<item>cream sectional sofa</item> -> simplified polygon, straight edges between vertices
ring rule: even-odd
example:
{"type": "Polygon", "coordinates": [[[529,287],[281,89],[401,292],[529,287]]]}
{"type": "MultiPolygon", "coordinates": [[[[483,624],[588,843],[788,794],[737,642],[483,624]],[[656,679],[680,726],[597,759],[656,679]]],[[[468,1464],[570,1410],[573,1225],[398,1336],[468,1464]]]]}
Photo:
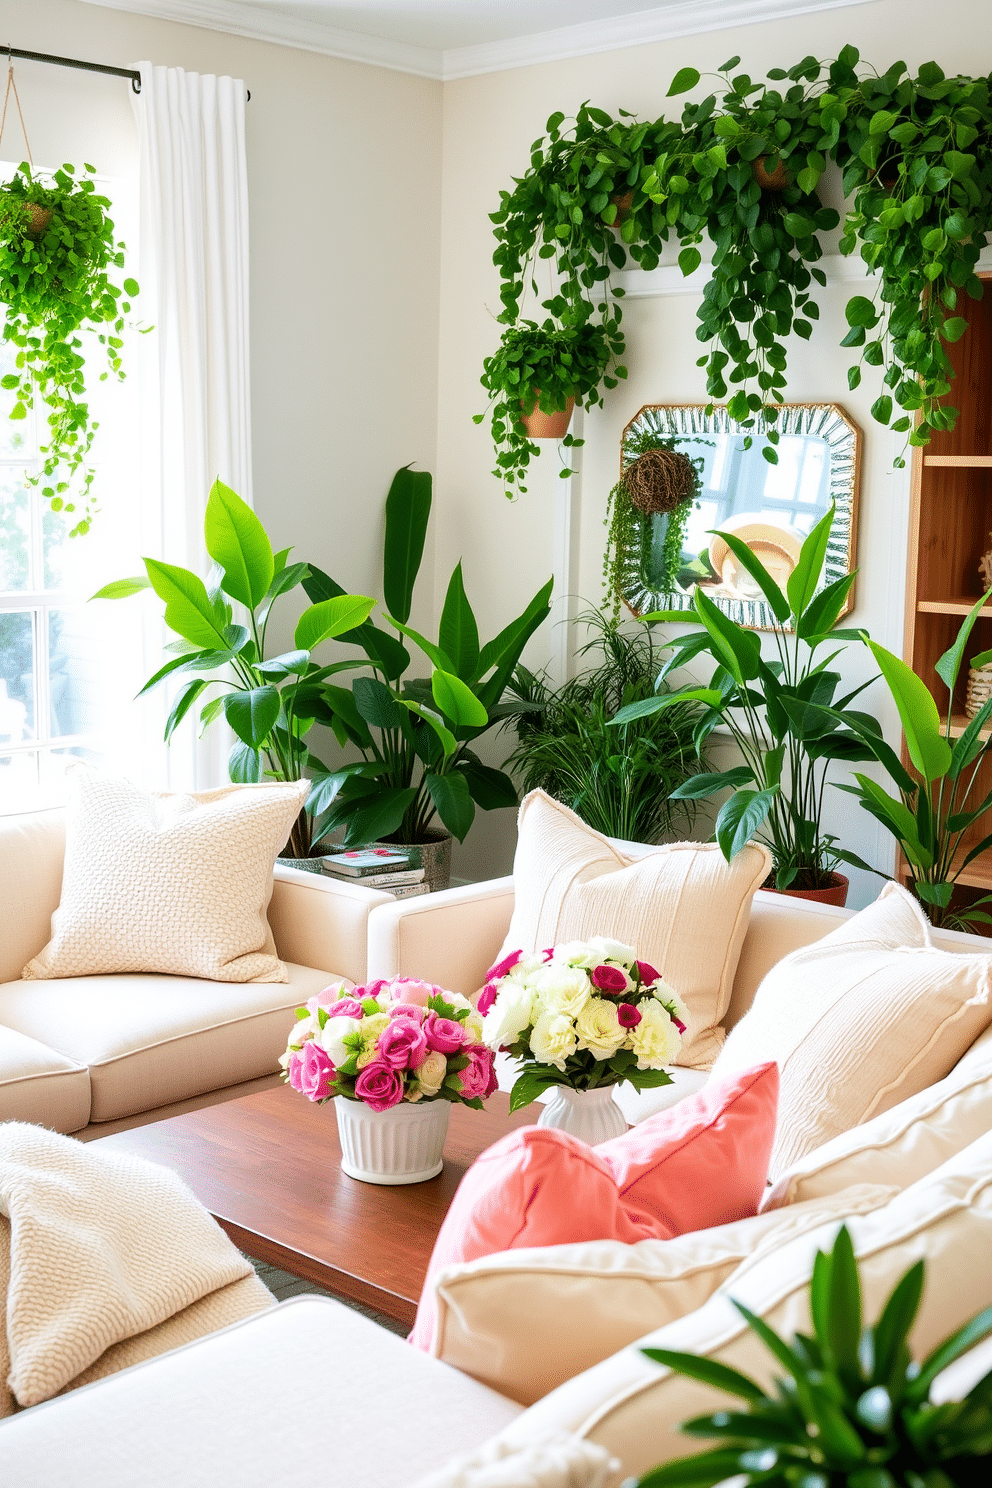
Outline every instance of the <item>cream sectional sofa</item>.
{"type": "Polygon", "coordinates": [[[85,1138],[243,1094],[274,1081],[295,1007],[339,976],[353,982],[365,980],[367,961],[367,921],[372,908],[394,902],[390,896],[277,865],[268,915],[279,955],[287,965],[289,983],[225,983],[159,975],[98,976],[45,981],[21,981],[21,968],[49,941],[51,916],[59,904],[64,848],[63,814],[54,810],[0,820],[0,1118],[34,1122],[85,1138]]]}
{"type": "MultiPolygon", "coordinates": [[[[947,1101],[937,1085],[859,1128],[864,1140],[852,1187],[844,1177],[845,1140],[837,1138],[804,1164],[820,1173],[809,1197],[720,1229],[629,1247],[610,1242],[511,1253],[442,1272],[437,1295],[450,1326],[437,1334],[433,1358],[332,1301],[306,1297],[0,1423],[0,1475],[19,1488],[44,1488],[71,1461],[73,1488],[157,1488],[172,1483],[309,1486],[316,1476],[353,1488],[407,1488],[493,1437],[508,1451],[570,1432],[607,1447],[630,1473],[696,1448],[674,1430],[678,1422],[726,1399],[658,1368],[643,1357],[642,1344],[707,1353],[767,1378],[769,1370],[728,1299],[736,1296],[785,1332],[808,1327],[808,1281],[816,1248],[830,1243],[841,1218],[848,1223],[860,1261],[867,1309],[873,1316],[898,1275],[919,1255],[928,1256],[929,1284],[912,1343],[926,1351],[992,1299],[992,1033],[986,1032],[960,1064],[972,1061],[963,1096],[947,1101]],[[513,1272],[527,1271],[541,1291],[519,1292],[513,1272]],[[472,1328],[467,1286],[489,1333],[472,1328]],[[603,1301],[603,1282],[621,1287],[603,1301]]],[[[512,879],[374,907],[368,919],[369,975],[422,974],[465,993],[477,988],[506,931],[513,900],[512,879]]],[[[739,964],[729,1022],[742,1017],[765,970],[793,949],[818,939],[847,917],[845,912],[758,892],[739,964]]],[[[934,940],[951,952],[990,952],[987,940],[946,932],[934,940]]],[[[522,1474],[498,1481],[560,1485],[564,1478],[522,1474]]],[[[445,1488],[467,1488],[472,1480],[460,1477],[445,1488]]]]}

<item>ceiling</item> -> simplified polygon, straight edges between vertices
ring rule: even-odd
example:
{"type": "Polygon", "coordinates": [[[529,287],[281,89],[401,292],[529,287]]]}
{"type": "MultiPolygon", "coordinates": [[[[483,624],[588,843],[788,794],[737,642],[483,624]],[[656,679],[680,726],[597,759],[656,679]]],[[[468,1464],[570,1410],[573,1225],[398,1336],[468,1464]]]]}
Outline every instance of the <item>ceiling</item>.
{"type": "Polygon", "coordinates": [[[653,6],[638,6],[638,0],[85,0],[91,4],[153,16],[442,79],[453,78],[599,52],[811,12],[871,3],[877,0],[657,0],[653,6]]]}

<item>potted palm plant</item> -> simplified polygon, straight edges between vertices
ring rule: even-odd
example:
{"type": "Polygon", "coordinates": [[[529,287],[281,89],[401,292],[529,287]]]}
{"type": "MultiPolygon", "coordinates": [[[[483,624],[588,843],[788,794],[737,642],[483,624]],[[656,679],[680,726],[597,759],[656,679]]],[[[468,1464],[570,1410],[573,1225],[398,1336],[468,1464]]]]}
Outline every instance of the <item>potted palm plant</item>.
{"type": "MultiPolygon", "coordinates": [[[[826,769],[832,760],[865,761],[893,754],[883,743],[879,724],[851,706],[868,682],[838,698],[841,676],[817,657],[824,644],[860,638],[860,633],[835,629],[856,576],[853,572],[819,589],[834,513],[833,507],[806,537],[784,593],[751,549],[731,531],[719,534],[759,587],[774,617],[775,660],[763,659],[757,634],[737,627],[697,584],[692,601],[704,628],[663,643],[675,652],[660,673],[660,684],[672,670],[697,656],[709,655],[717,665],[708,686],[689,686],[628,704],[612,720],[615,727],[692,700],[705,707],[694,737],[700,746],[718,724],[728,728],[740,751],[743,763],[725,772],[698,774],[672,791],[673,800],[705,799],[729,787],[732,793],[719,810],[714,834],[728,862],[752,837],[766,844],[773,858],[773,873],[766,887],[842,905],[846,900],[847,878],[835,871],[839,862],[859,862],[821,828],[826,769]]],[[[644,622],[685,621],[685,611],[648,613],[644,622]]]]}
{"type": "MultiPolygon", "coordinates": [[[[364,652],[364,660],[338,664],[363,669],[346,687],[326,676],[315,680],[307,698],[313,717],[332,729],[339,743],[359,755],[333,770],[311,764],[312,791],[309,805],[319,815],[321,832],[344,828],[344,846],[380,841],[428,849],[423,866],[432,888],[445,886],[452,835],[463,841],[477,811],[517,805],[516,791],[509,775],[483,764],[471,746],[482,734],[523,705],[504,696],[525,644],[550,611],[551,580],[493,640],[481,645],[478,626],[465,591],[460,562],[451,576],[440,617],[437,641],[431,641],[409,625],[414,589],[423,552],[432,499],[430,474],[405,468],[396,473],[387,497],[383,565],[383,592],[391,633],[368,622],[338,633],[337,639],[364,652]],[[428,677],[407,676],[413,660],[403,641],[411,641],[431,666],[428,677]]],[[[309,564],[303,587],[317,605],[340,599],[344,589],[314,564],[309,564]]]]}

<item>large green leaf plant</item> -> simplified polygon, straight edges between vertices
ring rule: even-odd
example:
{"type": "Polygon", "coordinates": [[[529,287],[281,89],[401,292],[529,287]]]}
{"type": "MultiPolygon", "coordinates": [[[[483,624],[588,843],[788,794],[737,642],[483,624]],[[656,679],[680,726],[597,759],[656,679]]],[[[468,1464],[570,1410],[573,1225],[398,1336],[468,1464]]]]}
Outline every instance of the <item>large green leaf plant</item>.
{"type": "MultiPolygon", "coordinates": [[[[851,707],[867,683],[837,697],[842,678],[831,666],[849,639],[860,639],[860,633],[835,628],[855,579],[854,572],[819,587],[835,512],[832,507],[807,536],[784,592],[747,545],[732,532],[719,533],[741,565],[757,583],[776,621],[771,633],[776,655],[768,660],[762,654],[758,635],[735,624],[697,584],[693,602],[704,629],[678,635],[663,644],[674,652],[659,675],[659,686],[673,670],[699,656],[709,656],[717,665],[707,686],[691,685],[630,704],[615,715],[614,726],[691,701],[705,705],[695,736],[699,750],[717,725],[727,728],[738,746],[743,763],[727,771],[695,775],[672,792],[672,799],[697,800],[731,789],[715,820],[715,837],[728,861],[752,838],[764,842],[771,851],[775,886],[780,889],[828,888],[836,863],[855,860],[821,826],[827,770],[832,761],[854,762],[880,759],[898,768],[898,759],[882,739],[880,726],[872,716],[851,707]]],[[[685,612],[663,612],[644,615],[645,622],[686,621],[685,612]]]]}
{"type": "MultiPolygon", "coordinates": [[[[322,710],[322,689],[328,677],[359,664],[345,659],[324,666],[313,659],[313,652],[323,642],[365,624],[376,602],[371,598],[342,592],[308,605],[296,622],[293,648],[271,657],[266,654],[267,631],[274,601],[301,585],[309,572],[306,563],[289,563],[290,548],[275,554],[260,519],[235,492],[218,480],[210,490],[204,524],[206,549],[215,566],[207,584],[190,570],[145,557],[146,575],[112,582],[97,592],[93,599],[120,599],[151,588],[165,604],[164,621],[177,638],[166,647],[175,654],[143,685],[139,697],[174,676],[183,679],[164,728],[167,742],[194,705],[200,704],[199,720],[204,729],[223,714],[237,738],[229,758],[229,775],[233,781],[324,779],[331,773],[311,752],[304,740],[322,710]]],[[[314,828],[320,795],[310,799],[293,828],[287,850],[291,856],[306,857],[323,828],[314,828]]]]}
{"type": "MultiPolygon", "coordinates": [[[[992,846],[992,831],[974,830],[980,821],[992,828],[992,791],[981,795],[980,771],[992,748],[988,731],[992,713],[992,699],[986,702],[955,739],[952,733],[953,699],[970,634],[990,595],[981,597],[964,620],[954,642],[934,667],[949,696],[943,720],[933,695],[922,679],[904,662],[865,636],[898,710],[913,773],[891,752],[882,760],[900,794],[893,796],[868,775],[854,772],[855,783],[836,786],[856,796],[863,808],[886,828],[897,841],[907,863],[913,890],[934,924],[948,928],[965,928],[976,922],[992,924],[992,918],[984,907],[992,902],[992,896],[986,895],[969,905],[951,906],[956,883],[972,862],[992,846]]],[[[847,716],[849,728],[865,737],[865,719],[847,716]]],[[[992,661],[992,649],[971,656],[971,665],[982,665],[992,661]]],[[[857,865],[877,872],[858,860],[857,865]]]]}
{"type": "MultiPolygon", "coordinates": [[[[465,591],[460,562],[452,573],[441,612],[437,641],[431,641],[409,625],[413,595],[424,547],[432,500],[431,474],[404,468],[396,473],[387,496],[383,565],[383,594],[391,632],[366,622],[336,633],[338,640],[364,651],[363,672],[348,687],[322,679],[314,705],[318,720],[332,729],[340,745],[357,750],[360,757],[317,777],[311,800],[325,830],[344,827],[345,846],[383,839],[406,843],[423,843],[441,828],[462,841],[471,827],[477,806],[487,810],[516,805],[516,791],[508,775],[481,762],[471,745],[499,721],[524,705],[504,697],[526,642],[550,612],[551,581],[489,642],[481,645],[477,622],[465,591]],[[403,641],[410,641],[431,665],[428,677],[406,676],[413,661],[403,641]]],[[[330,603],[345,593],[335,580],[311,563],[303,585],[317,604],[330,603]]]]}
{"type": "Polygon", "coordinates": [[[770,1391],[737,1369],[714,1359],[655,1347],[643,1351],[656,1362],[733,1398],[734,1405],[684,1422],[681,1429],[691,1436],[711,1439],[715,1445],[698,1455],[671,1461],[646,1473],[633,1488],[712,1488],[731,1479],[742,1488],[923,1488],[984,1488],[992,1479],[992,1371],[983,1375],[960,1400],[931,1401],[931,1392],[938,1375],[992,1332],[992,1307],[985,1308],[919,1361],[913,1361],[908,1341],[923,1295],[925,1263],[917,1260],[895,1285],[874,1326],[864,1327],[860,1280],[849,1232],[841,1226],[831,1252],[817,1252],[810,1288],[812,1335],[797,1334],[790,1345],[740,1301],[733,1304],[773,1357],[779,1372],[770,1391]]]}

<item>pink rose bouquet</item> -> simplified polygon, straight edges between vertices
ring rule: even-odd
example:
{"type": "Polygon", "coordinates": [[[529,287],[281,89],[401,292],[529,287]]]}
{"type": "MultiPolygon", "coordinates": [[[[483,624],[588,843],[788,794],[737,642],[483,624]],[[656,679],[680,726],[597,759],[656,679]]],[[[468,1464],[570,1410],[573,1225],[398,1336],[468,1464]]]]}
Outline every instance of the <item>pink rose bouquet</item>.
{"type": "Polygon", "coordinates": [[[379,1112],[405,1101],[446,1100],[479,1109],[496,1088],[493,1051],[484,1043],[482,1019],[463,996],[418,980],[397,978],[348,989],[335,983],[300,1008],[281,1062],[284,1080],[317,1104],[337,1096],[362,1102],[379,1112]]]}
{"type": "Polygon", "coordinates": [[[511,1091],[511,1111],[528,1104],[554,1084],[582,1091],[627,1082],[639,1090],[672,1083],[664,1066],[674,1062],[688,1024],[688,1012],[677,993],[650,964],[638,959],[635,950],[607,937],[595,937],[586,942],[571,942],[530,955],[515,950],[491,968],[476,1007],[482,1018],[482,1041],[492,1050],[504,1051],[519,1060],[520,1073],[511,1091]]]}

